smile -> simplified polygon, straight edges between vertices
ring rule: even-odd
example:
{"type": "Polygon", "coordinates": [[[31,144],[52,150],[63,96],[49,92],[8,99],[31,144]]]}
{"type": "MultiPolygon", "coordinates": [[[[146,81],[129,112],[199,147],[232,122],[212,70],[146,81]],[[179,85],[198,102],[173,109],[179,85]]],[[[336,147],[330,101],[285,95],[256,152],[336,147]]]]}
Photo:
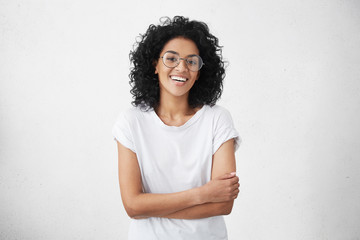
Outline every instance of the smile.
{"type": "Polygon", "coordinates": [[[183,77],[177,76],[171,76],[170,78],[175,81],[181,82],[185,82],[189,79],[183,77]]]}

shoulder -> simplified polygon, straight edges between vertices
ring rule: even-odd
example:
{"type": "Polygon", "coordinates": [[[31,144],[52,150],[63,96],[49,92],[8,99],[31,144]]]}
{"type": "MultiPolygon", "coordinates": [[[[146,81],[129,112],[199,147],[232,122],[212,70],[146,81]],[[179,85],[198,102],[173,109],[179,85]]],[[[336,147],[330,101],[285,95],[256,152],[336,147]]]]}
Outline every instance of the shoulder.
{"type": "Polygon", "coordinates": [[[211,119],[214,126],[217,127],[223,127],[231,125],[233,125],[233,120],[229,110],[222,106],[218,105],[211,106],[207,105],[207,117],[209,121],[211,119]]]}
{"type": "Polygon", "coordinates": [[[208,114],[212,116],[212,117],[216,119],[217,118],[221,118],[223,117],[228,118],[230,117],[231,119],[231,115],[229,111],[225,107],[218,105],[211,106],[207,105],[207,110],[208,114]]]}
{"type": "Polygon", "coordinates": [[[144,115],[150,114],[150,113],[152,110],[151,109],[147,111],[142,109],[139,107],[131,107],[119,112],[117,120],[118,121],[131,123],[138,119],[140,119],[144,117],[144,115]]]}
{"type": "Polygon", "coordinates": [[[128,136],[129,137],[132,132],[138,127],[140,123],[147,123],[145,122],[144,121],[146,114],[150,114],[149,110],[148,112],[144,111],[138,107],[132,107],[124,110],[120,111],[116,119],[115,123],[113,127],[113,133],[115,137],[120,136],[118,135],[124,134],[128,136]]]}
{"type": "Polygon", "coordinates": [[[229,111],[224,107],[219,105],[209,106],[208,104],[208,109],[214,113],[220,114],[223,113],[229,113],[229,111]]]}

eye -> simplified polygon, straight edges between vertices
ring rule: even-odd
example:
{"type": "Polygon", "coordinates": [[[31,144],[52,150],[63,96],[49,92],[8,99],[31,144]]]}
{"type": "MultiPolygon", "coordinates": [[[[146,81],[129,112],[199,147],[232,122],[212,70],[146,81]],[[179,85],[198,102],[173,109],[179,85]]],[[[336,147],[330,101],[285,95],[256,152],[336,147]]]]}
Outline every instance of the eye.
{"type": "Polygon", "coordinates": [[[198,64],[198,60],[195,58],[191,58],[187,59],[188,64],[193,65],[197,65],[198,64]]]}
{"type": "Polygon", "coordinates": [[[175,57],[166,57],[166,61],[173,62],[177,62],[177,58],[175,57]]]}

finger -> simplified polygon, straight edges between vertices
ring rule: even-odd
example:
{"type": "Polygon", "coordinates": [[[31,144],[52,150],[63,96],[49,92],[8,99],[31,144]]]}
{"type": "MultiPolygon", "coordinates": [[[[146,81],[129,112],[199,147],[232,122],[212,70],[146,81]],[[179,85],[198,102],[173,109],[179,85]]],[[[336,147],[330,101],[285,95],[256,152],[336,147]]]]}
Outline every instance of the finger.
{"type": "Polygon", "coordinates": [[[239,181],[239,177],[236,176],[230,179],[232,185],[233,184],[237,184],[239,181]]]}
{"type": "Polygon", "coordinates": [[[239,193],[239,189],[238,191],[237,189],[236,194],[233,195],[234,199],[237,198],[237,197],[239,193]]]}
{"type": "Polygon", "coordinates": [[[239,196],[238,195],[237,193],[234,197],[233,195],[233,199],[235,199],[239,196]]]}
{"type": "Polygon", "coordinates": [[[234,192],[236,189],[239,189],[240,185],[239,183],[235,184],[234,184],[232,189],[233,189],[234,192]]]}

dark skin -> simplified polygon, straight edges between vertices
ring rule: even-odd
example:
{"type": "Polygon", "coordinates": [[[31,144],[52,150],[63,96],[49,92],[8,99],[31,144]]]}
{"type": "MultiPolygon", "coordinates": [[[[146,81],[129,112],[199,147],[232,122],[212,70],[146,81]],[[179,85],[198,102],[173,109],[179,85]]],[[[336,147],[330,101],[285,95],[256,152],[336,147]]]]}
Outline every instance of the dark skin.
{"type": "MultiPolygon", "coordinates": [[[[143,193],[142,188],[141,175],[136,154],[127,148],[118,143],[119,180],[122,199],[126,210],[129,216],[133,218],[162,217],[184,219],[195,219],[228,214],[231,212],[234,200],[237,198],[239,191],[239,180],[235,173],[236,169],[234,149],[234,140],[230,139],[221,146],[213,156],[211,179],[208,183],[200,187],[195,188],[180,192],[161,194],[143,193]]],[[[158,74],[160,90],[160,97],[159,104],[155,111],[159,117],[166,125],[173,126],[180,126],[187,122],[200,108],[191,108],[188,103],[188,96],[191,88],[199,76],[199,72],[191,72],[183,60],[174,68],[168,68],[160,61],[155,62],[155,73],[158,74]],[[174,80],[174,78],[186,79],[186,82],[179,82],[174,80]]],[[[200,54],[194,42],[188,39],[182,38],[176,38],[169,41],[164,47],[160,55],[161,56],[167,51],[173,51],[178,53],[182,58],[194,54],[200,54]]]]}

